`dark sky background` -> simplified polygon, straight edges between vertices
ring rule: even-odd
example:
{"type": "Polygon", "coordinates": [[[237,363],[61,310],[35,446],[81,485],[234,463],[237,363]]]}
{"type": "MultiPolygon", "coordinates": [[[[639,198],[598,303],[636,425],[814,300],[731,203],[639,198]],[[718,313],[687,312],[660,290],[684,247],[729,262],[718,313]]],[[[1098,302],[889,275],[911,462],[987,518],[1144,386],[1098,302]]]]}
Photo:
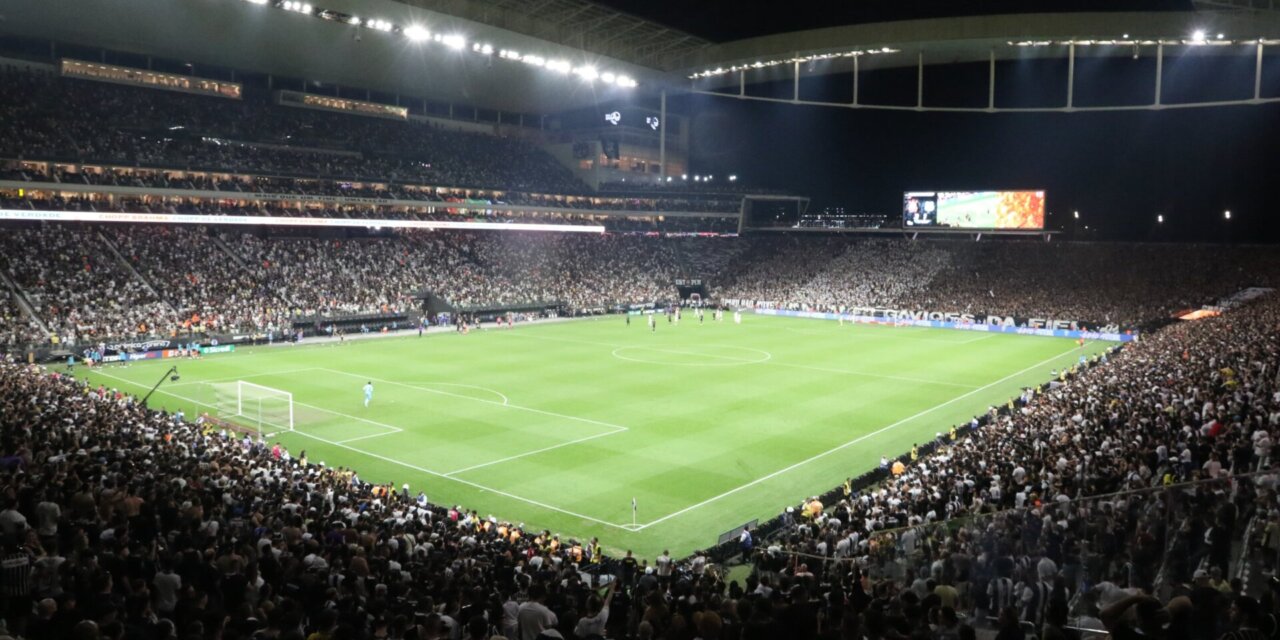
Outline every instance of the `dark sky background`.
{"type": "MultiPolygon", "coordinates": [[[[847,211],[900,215],[903,190],[1046,189],[1049,228],[1077,232],[1088,224],[1095,239],[1280,242],[1275,195],[1280,186],[1280,104],[1099,113],[1039,114],[969,114],[874,111],[745,101],[732,98],[684,94],[670,99],[672,112],[689,114],[692,134],[690,173],[736,175],[744,182],[811,196],[814,208],[841,206],[847,211]],[[1078,228],[1070,213],[1082,212],[1078,228]],[[1224,221],[1223,210],[1232,211],[1232,221],[1224,221]]],[[[1169,55],[1165,61],[1163,101],[1172,103],[1252,97],[1254,57],[1243,47],[1239,56],[1169,55]]],[[[1076,106],[1150,103],[1153,92],[1154,59],[1125,56],[1077,60],[1076,106]]],[[[1065,101],[1065,60],[1001,62],[997,71],[997,106],[1061,106],[1065,101]]],[[[925,104],[944,106],[986,106],[986,64],[927,68],[925,104]]],[[[915,68],[861,74],[860,102],[915,105],[915,68]]],[[[852,94],[849,74],[821,76],[819,68],[801,82],[801,98],[849,102],[852,94]]],[[[1280,97],[1280,50],[1264,61],[1263,96],[1280,97]]],[[[776,82],[748,86],[747,94],[791,98],[792,82],[782,77],[776,82]]]]}
{"type": "Polygon", "coordinates": [[[804,0],[786,3],[755,0],[594,0],[599,4],[638,16],[718,42],[770,34],[849,24],[926,18],[1013,13],[1048,12],[1190,10],[1191,0],[804,0]]]}

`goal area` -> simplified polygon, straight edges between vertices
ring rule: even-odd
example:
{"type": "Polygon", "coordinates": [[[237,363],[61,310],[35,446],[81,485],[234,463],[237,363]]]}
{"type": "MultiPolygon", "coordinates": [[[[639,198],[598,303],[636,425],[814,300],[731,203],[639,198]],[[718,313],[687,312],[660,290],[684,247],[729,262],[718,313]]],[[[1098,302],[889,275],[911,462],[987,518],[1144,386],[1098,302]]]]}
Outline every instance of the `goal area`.
{"type": "Polygon", "coordinates": [[[241,380],[231,382],[207,383],[211,400],[209,404],[215,408],[217,419],[255,429],[259,435],[294,430],[294,400],[290,392],[241,380]]]}

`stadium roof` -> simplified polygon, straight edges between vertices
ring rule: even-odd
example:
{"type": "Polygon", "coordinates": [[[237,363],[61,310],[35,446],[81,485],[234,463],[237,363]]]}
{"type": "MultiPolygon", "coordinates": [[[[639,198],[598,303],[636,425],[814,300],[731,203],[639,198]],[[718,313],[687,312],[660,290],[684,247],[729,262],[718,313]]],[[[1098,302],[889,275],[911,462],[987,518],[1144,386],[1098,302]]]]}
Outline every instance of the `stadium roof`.
{"type": "MultiPolygon", "coordinates": [[[[825,10],[721,2],[689,3],[676,0],[402,0],[114,0],[110,2],[9,2],[0,9],[0,35],[51,40],[346,87],[513,112],[551,113],[622,99],[664,87],[689,88],[689,76],[722,67],[870,49],[898,52],[864,59],[862,69],[915,65],[920,55],[930,64],[1061,54],[1048,47],[1026,52],[1008,44],[1020,40],[1062,41],[1104,37],[1167,38],[1204,28],[1238,42],[1250,38],[1280,39],[1280,10],[1259,10],[1278,0],[1193,0],[1202,12],[1179,0],[1172,11],[1042,13],[1063,4],[1049,0],[1033,13],[989,15],[1014,0],[894,2],[879,0],[839,3],[825,10]],[[849,24],[861,18],[884,20],[934,12],[947,17],[849,24]],[[436,41],[407,37],[410,28],[432,33],[436,41]],[[641,83],[635,91],[612,81],[625,76],[641,83]],[[552,61],[565,65],[560,72],[551,71],[552,61]]],[[[1157,0],[1107,0],[1107,8],[1146,8],[1157,0]]],[[[851,63],[847,57],[818,68],[817,72],[843,72],[851,63]]],[[[700,86],[734,84],[730,73],[700,86]]],[[[1070,6],[1091,8],[1101,0],[1078,0],[1070,6]]]]}
{"type": "Polygon", "coordinates": [[[713,44],[710,40],[662,23],[640,17],[614,7],[588,0],[398,0],[404,3],[456,16],[552,42],[658,70],[671,70],[682,60],[713,44]]]}

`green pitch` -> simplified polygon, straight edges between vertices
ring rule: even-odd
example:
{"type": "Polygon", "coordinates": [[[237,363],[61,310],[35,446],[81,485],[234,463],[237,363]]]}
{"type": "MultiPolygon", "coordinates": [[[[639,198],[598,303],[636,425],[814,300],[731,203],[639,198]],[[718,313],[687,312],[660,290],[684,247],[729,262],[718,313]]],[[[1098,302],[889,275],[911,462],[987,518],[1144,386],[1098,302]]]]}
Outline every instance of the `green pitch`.
{"type": "Polygon", "coordinates": [[[293,393],[296,430],[273,436],[295,455],[304,449],[310,461],[353,468],[368,481],[406,483],[438,504],[460,504],[488,515],[582,539],[597,536],[610,551],[629,549],[650,559],[666,548],[679,555],[714,544],[719,534],[753,518],[768,519],[786,507],[876,466],[882,455],[893,456],[1017,395],[1021,388],[1048,380],[1051,373],[1111,345],[1091,342],[1083,350],[1067,339],[900,327],[839,325],[826,321],[745,315],[742,323],[698,321],[689,314],[676,326],[661,318],[654,333],[636,316],[628,327],[621,316],[479,331],[356,341],[251,348],[194,361],[154,361],[84,373],[91,381],[142,395],[172,363],[180,366],[181,381],[165,383],[151,405],[185,409],[189,418],[209,408],[211,383],[241,380],[293,393]],[[375,397],[366,409],[361,387],[372,380],[375,397]]]}

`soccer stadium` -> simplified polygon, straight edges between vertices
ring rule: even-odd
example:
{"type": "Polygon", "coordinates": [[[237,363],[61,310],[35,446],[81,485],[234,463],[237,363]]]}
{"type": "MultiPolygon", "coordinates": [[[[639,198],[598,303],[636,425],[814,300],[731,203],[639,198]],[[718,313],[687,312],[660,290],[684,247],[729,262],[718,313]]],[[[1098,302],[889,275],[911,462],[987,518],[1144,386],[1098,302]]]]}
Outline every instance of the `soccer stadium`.
{"type": "Polygon", "coordinates": [[[1280,6],[1271,0],[921,1],[783,4],[649,0],[0,0],[0,640],[763,640],[1280,639],[1280,468],[1280,230],[1274,211],[1280,126],[1280,6]]]}

